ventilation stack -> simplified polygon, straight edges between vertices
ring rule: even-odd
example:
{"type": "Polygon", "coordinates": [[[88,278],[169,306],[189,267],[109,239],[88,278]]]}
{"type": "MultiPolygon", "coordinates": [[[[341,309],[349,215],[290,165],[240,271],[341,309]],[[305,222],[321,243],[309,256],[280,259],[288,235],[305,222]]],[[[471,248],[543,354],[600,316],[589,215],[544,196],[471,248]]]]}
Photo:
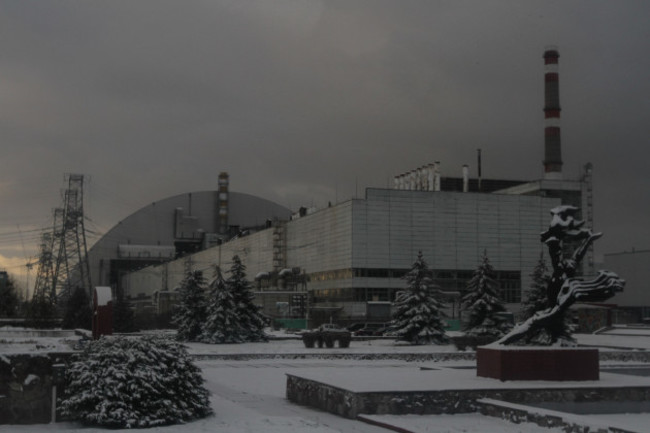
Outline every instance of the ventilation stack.
{"type": "Polygon", "coordinates": [[[463,165],[462,167],[463,191],[464,192],[468,192],[469,190],[469,166],[467,165],[463,165]]]}
{"type": "Polygon", "coordinates": [[[222,234],[226,234],[228,230],[228,195],[229,177],[227,172],[220,172],[218,180],[218,190],[217,205],[218,209],[217,222],[217,233],[222,234]]]}
{"type": "Polygon", "coordinates": [[[433,169],[434,171],[434,191],[438,192],[441,191],[441,182],[440,165],[440,161],[436,161],[435,160],[433,169]]]}
{"type": "Polygon", "coordinates": [[[545,50],[544,55],[545,72],[544,74],[545,90],[544,121],[545,133],[545,158],[543,162],[545,171],[545,179],[562,179],[562,173],[561,142],[560,133],[560,112],[561,110],[559,100],[559,71],[558,66],[559,52],[555,48],[545,50]]]}

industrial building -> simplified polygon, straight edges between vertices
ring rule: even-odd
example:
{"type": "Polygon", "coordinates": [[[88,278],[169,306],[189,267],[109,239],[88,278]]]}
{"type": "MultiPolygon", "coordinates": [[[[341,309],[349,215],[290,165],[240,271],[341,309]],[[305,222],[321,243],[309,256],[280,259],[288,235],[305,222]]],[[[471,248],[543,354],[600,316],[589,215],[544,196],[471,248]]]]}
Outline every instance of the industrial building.
{"type": "MultiPolygon", "coordinates": [[[[395,177],[393,188],[367,188],[364,196],[318,210],[302,209],[291,217],[289,210],[260,198],[229,192],[227,175],[222,174],[218,191],[177,196],[151,205],[137,212],[114,228],[89,253],[95,283],[119,288],[129,298],[154,305],[159,313],[169,308],[177,294],[175,290],[188,270],[202,270],[209,279],[215,266],[227,271],[234,254],[240,257],[255,288],[257,302],[268,316],[278,319],[309,317],[316,323],[333,319],[341,323],[364,320],[382,321],[390,319],[390,303],[405,284],[403,277],[421,251],[430,268],[435,272],[436,281],[449,296],[449,313],[453,318],[459,315],[457,300],[483,255],[487,254],[496,271],[503,298],[512,311],[516,311],[530,282],[530,276],[544,248],[538,235],[548,227],[550,209],[560,204],[570,204],[581,208],[588,227],[592,220],[591,166],[587,163],[583,176],[576,180],[563,179],[561,160],[558,52],[551,48],[544,53],[545,75],[545,141],[544,178],[535,181],[482,179],[479,150],[478,177],[470,178],[467,165],[458,178],[441,177],[439,162],[427,164],[395,177]]],[[[593,273],[593,250],[585,261],[584,275],[593,273]]]]}
{"type": "Polygon", "coordinates": [[[613,319],[617,323],[633,323],[650,322],[650,299],[648,295],[650,292],[650,250],[633,250],[629,252],[613,253],[604,255],[604,265],[606,269],[613,271],[625,279],[626,283],[625,290],[616,294],[610,301],[617,307],[614,313],[618,316],[613,319]]]}
{"type": "Polygon", "coordinates": [[[277,221],[267,229],[229,241],[181,259],[150,267],[125,275],[122,282],[128,294],[144,293],[150,296],[165,283],[167,291],[177,287],[187,268],[208,271],[215,265],[228,270],[233,255],[238,255],[246,266],[250,280],[255,282],[257,301],[271,317],[282,318],[309,314],[315,321],[335,320],[339,322],[366,320],[389,320],[391,303],[397,291],[406,287],[403,277],[421,250],[430,268],[435,270],[437,282],[447,292],[459,292],[464,288],[484,253],[488,255],[495,269],[506,303],[518,304],[542,249],[538,235],[548,225],[548,209],[561,204],[558,198],[446,191],[428,191],[368,188],[364,199],[354,199],[287,221],[277,221]]]}

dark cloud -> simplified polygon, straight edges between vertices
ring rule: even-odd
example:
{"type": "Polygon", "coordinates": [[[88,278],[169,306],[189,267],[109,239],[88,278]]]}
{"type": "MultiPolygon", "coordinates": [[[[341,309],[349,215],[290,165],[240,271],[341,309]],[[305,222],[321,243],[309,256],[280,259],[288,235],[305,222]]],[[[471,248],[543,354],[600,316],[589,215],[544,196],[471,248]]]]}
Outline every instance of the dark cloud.
{"type": "MultiPolygon", "coordinates": [[[[586,161],[595,165],[596,228],[607,233],[597,246],[600,253],[650,247],[647,156],[650,103],[650,31],[646,22],[650,8],[648,1],[416,1],[170,1],[156,0],[96,2],[3,0],[0,12],[0,133],[4,154],[0,164],[0,199],[3,205],[0,232],[13,232],[17,221],[32,228],[49,219],[51,208],[59,205],[64,172],[88,175],[88,214],[103,231],[141,206],[174,194],[215,188],[218,172],[229,171],[232,190],[254,194],[294,208],[304,204],[321,206],[362,194],[364,186],[387,186],[392,176],[433,160],[442,161],[443,175],[458,175],[466,162],[476,174],[476,148],[482,148],[484,177],[534,180],[541,175],[543,151],[543,49],[550,44],[559,45],[565,176],[577,177],[586,161]]],[[[0,244],[0,254],[15,254],[15,245],[0,244]]]]}

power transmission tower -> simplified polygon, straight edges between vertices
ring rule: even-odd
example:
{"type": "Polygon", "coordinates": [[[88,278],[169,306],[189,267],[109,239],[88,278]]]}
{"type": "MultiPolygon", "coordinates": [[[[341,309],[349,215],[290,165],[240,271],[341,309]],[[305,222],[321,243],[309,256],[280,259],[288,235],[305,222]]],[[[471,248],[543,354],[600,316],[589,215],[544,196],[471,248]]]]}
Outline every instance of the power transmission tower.
{"type": "Polygon", "coordinates": [[[53,293],[60,299],[67,299],[76,287],[85,288],[91,296],[91,283],[84,223],[83,196],[83,184],[84,176],[80,174],[67,174],[68,188],[64,193],[64,206],[61,218],[61,224],[58,230],[55,222],[55,237],[58,241],[58,254],[56,258],[53,293]]]}
{"type": "Polygon", "coordinates": [[[42,233],[39,255],[36,264],[38,264],[37,274],[33,294],[33,299],[37,299],[46,300],[51,303],[55,303],[55,296],[52,296],[52,290],[54,286],[54,267],[53,252],[54,239],[51,232],[42,233]]]}
{"type": "Polygon", "coordinates": [[[53,211],[53,220],[52,231],[44,232],[41,236],[41,242],[39,248],[39,254],[36,262],[28,263],[28,265],[38,265],[37,274],[32,299],[45,300],[54,305],[56,302],[56,285],[57,279],[55,274],[56,256],[62,233],[64,208],[55,208],[53,211]]]}

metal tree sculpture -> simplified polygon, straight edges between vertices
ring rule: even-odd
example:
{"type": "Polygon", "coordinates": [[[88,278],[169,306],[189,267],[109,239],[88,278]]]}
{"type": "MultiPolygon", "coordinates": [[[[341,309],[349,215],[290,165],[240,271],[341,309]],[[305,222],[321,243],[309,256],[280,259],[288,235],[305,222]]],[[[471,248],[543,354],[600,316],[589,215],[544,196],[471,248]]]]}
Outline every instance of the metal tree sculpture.
{"type": "Polygon", "coordinates": [[[541,341],[548,345],[573,345],[574,342],[565,324],[565,314],[568,308],[577,301],[586,302],[601,302],[610,298],[617,292],[623,290],[625,281],[613,272],[600,270],[594,279],[587,281],[575,277],[579,264],[590,246],[595,240],[601,237],[603,233],[594,233],[589,229],[583,228],[584,222],[573,218],[579,209],[573,206],[564,205],[551,209],[552,218],[548,230],[541,234],[541,241],[547,245],[551,259],[553,273],[547,288],[548,308],[538,312],[521,324],[517,326],[508,334],[496,342],[500,344],[530,344],[533,340],[537,345],[541,341]],[[566,259],[563,246],[565,242],[582,241],[571,256],[566,259]],[[540,334],[545,337],[540,339],[540,334]]]}

